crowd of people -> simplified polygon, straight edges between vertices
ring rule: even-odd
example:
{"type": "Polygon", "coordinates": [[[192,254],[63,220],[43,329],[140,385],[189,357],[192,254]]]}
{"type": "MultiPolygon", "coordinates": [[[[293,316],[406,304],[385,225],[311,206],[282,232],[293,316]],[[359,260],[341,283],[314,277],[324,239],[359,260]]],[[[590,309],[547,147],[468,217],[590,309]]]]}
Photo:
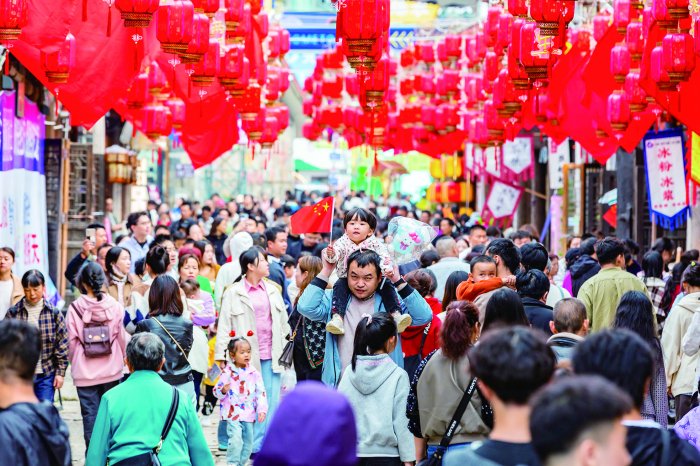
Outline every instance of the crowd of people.
{"type": "Polygon", "coordinates": [[[248,195],[226,202],[216,194],[201,204],[179,199],[173,208],[154,203],[120,221],[108,202],[105,223],[93,223],[79,253],[70,260],[64,275],[76,292],[66,309],[55,309],[46,298],[46,278],[36,269],[19,276],[13,272],[14,250],[0,246],[0,436],[14,464],[71,464],[68,431],[52,403],[69,369],[79,397],[87,465],[144,464],[156,455],[162,464],[213,465],[201,423],[218,423],[218,449],[226,452],[227,465],[318,465],[405,466],[417,463],[446,465],[700,465],[700,409],[697,405],[700,353],[700,263],[697,250],[684,251],[663,237],[643,254],[635,242],[592,234],[568,239],[564,257],[549,253],[532,224],[505,231],[448,210],[417,211],[403,198],[379,206],[359,192],[337,201],[332,232],[293,234],[289,217],[320,198],[255,199],[248,195]],[[438,233],[432,245],[412,262],[397,265],[388,249],[387,224],[391,216],[405,216],[433,225],[438,233]],[[296,379],[297,389],[284,391],[296,379]]]}

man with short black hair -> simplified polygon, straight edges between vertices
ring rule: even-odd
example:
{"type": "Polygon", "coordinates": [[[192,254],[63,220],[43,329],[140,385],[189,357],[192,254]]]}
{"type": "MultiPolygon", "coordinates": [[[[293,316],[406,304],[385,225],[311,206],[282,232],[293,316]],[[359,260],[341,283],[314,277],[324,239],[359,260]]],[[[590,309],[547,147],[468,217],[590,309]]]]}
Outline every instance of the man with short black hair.
{"type": "Polygon", "coordinates": [[[547,295],[549,291],[549,281],[545,274],[539,270],[533,269],[517,276],[517,291],[521,298],[527,316],[531,326],[542,331],[547,335],[551,335],[551,331],[549,325],[552,319],[552,307],[546,305],[547,295]]]}
{"type": "Polygon", "coordinates": [[[152,225],[148,213],[144,211],[129,214],[127,221],[127,228],[131,234],[129,238],[121,243],[120,246],[130,251],[131,259],[131,273],[133,273],[136,261],[142,258],[145,258],[153,239],[151,235],[152,225]]]}
{"type": "Polygon", "coordinates": [[[456,242],[451,236],[443,236],[438,239],[436,247],[440,258],[439,262],[427,268],[435,274],[437,281],[437,288],[435,296],[441,299],[443,298],[445,286],[448,278],[451,273],[458,270],[464,271],[468,274],[470,270],[469,264],[459,259],[459,253],[456,242]]]}
{"type": "Polygon", "coordinates": [[[554,308],[553,313],[553,319],[548,323],[552,334],[547,343],[553,350],[559,362],[566,360],[570,360],[575,347],[584,339],[588,332],[588,321],[586,317],[586,309],[584,304],[579,300],[575,298],[567,298],[558,302],[554,308]]]}
{"type": "Polygon", "coordinates": [[[594,237],[590,237],[582,241],[579,250],[579,255],[571,267],[572,296],[577,297],[581,286],[589,279],[594,276],[600,271],[601,267],[595,256],[595,245],[598,240],[594,237]]]}
{"type": "MultiPolygon", "coordinates": [[[[541,243],[533,241],[525,244],[520,248],[522,265],[525,270],[538,270],[545,272],[551,264],[549,254],[546,248],[541,243]]],[[[565,298],[572,297],[568,291],[554,283],[550,281],[547,297],[546,305],[550,307],[554,307],[558,301],[565,298]]]]}
{"type": "MultiPolygon", "coordinates": [[[[496,263],[498,277],[504,279],[517,274],[520,269],[521,256],[519,250],[511,240],[500,238],[492,241],[486,250],[486,255],[492,257],[496,263]]],[[[488,302],[493,294],[497,292],[498,289],[479,295],[474,301],[480,311],[480,316],[484,316],[488,302]]]]}
{"type": "Polygon", "coordinates": [[[201,209],[201,216],[199,220],[199,225],[203,232],[204,236],[208,236],[210,234],[212,223],[213,225],[214,218],[212,214],[212,209],[208,205],[204,205],[201,209]]]}
{"type": "Polygon", "coordinates": [[[27,466],[46,465],[67,466],[71,465],[71,453],[68,428],[60,416],[53,404],[39,402],[34,392],[33,383],[34,373],[41,354],[41,341],[39,328],[27,322],[19,320],[2,320],[0,324],[0,445],[2,445],[2,463],[15,466],[27,466]]]}
{"type": "Polygon", "coordinates": [[[590,327],[593,332],[609,327],[614,319],[618,304],[622,296],[629,291],[640,291],[648,294],[647,288],[642,281],[625,270],[625,260],[624,256],[625,248],[624,242],[614,237],[607,237],[596,245],[595,252],[601,267],[600,272],[585,282],[579,291],[578,298],[585,304],[590,327]]]}
{"type": "Polygon", "coordinates": [[[193,210],[192,203],[188,201],[183,201],[180,208],[181,217],[176,221],[171,224],[170,228],[173,233],[179,229],[183,229],[186,234],[190,224],[194,222],[193,215],[194,214],[193,210]]]}
{"type": "Polygon", "coordinates": [[[537,452],[543,466],[628,466],[632,461],[625,445],[627,429],[621,422],[622,418],[632,407],[632,401],[629,396],[613,384],[600,376],[573,376],[563,378],[546,387],[531,399],[530,429],[532,434],[532,444],[537,452]]]}
{"type": "Polygon", "coordinates": [[[484,245],[487,243],[488,239],[486,232],[486,228],[479,224],[477,224],[472,226],[469,230],[468,241],[470,248],[473,248],[478,245],[484,245]]]}
{"type": "Polygon", "coordinates": [[[666,425],[662,426],[653,421],[642,419],[641,409],[645,396],[648,391],[654,369],[654,355],[648,343],[637,334],[624,329],[602,331],[590,336],[578,345],[572,359],[574,372],[578,374],[600,375],[615,384],[632,398],[634,408],[624,416],[623,423],[628,429],[626,444],[633,459],[632,465],[659,466],[697,466],[700,462],[700,453],[688,442],[678,437],[676,433],[668,430],[666,425]]]}
{"type": "Polygon", "coordinates": [[[477,380],[481,395],[488,400],[493,410],[494,426],[487,441],[473,443],[469,449],[455,451],[452,457],[454,464],[489,466],[539,466],[540,462],[533,447],[529,424],[530,412],[529,400],[534,393],[550,381],[555,369],[555,357],[552,351],[546,344],[544,337],[541,332],[520,326],[488,331],[468,353],[470,367],[477,380]]]}
{"type": "Polygon", "coordinates": [[[519,230],[510,235],[510,238],[514,243],[517,247],[521,247],[526,244],[530,243],[533,239],[531,235],[528,231],[524,230],[519,230]]]}
{"type": "Polygon", "coordinates": [[[64,275],[67,280],[72,284],[77,286],[75,279],[79,270],[86,261],[96,259],[97,252],[100,247],[107,243],[107,233],[103,224],[97,223],[93,223],[87,226],[87,229],[95,229],[95,234],[94,238],[85,238],[82,243],[81,251],[68,263],[64,275]]]}
{"type": "Polygon", "coordinates": [[[266,248],[268,255],[268,259],[270,271],[269,279],[278,284],[281,288],[282,295],[289,313],[291,313],[291,302],[288,296],[287,284],[284,270],[280,260],[282,256],[286,254],[288,244],[287,237],[287,233],[285,229],[281,227],[272,227],[265,230],[266,248]]]}

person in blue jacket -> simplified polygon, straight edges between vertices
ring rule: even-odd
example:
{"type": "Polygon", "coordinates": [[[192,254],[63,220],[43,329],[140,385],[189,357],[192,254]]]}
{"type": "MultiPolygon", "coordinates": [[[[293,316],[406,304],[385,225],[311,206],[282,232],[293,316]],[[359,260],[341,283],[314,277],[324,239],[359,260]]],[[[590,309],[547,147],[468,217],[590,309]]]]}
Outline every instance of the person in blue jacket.
{"type": "MultiPolygon", "coordinates": [[[[402,279],[396,266],[387,278],[382,277],[380,270],[381,259],[377,253],[367,250],[357,250],[348,257],[348,285],[351,295],[344,318],[346,331],[344,335],[334,335],[327,332],[322,380],[326,384],[334,387],[338,385],[342,373],[351,362],[356,327],[364,315],[371,315],[377,312],[387,312],[382,303],[381,295],[377,292],[380,286],[394,286],[401,300],[402,312],[407,313],[412,317],[413,325],[424,325],[432,321],[432,311],[422,296],[402,279]]],[[[329,278],[335,265],[323,260],[323,271],[314,279],[299,298],[297,308],[300,313],[311,320],[327,322],[331,319],[332,290],[326,290],[329,278]]],[[[397,365],[403,368],[403,358],[400,341],[390,356],[397,365]]]]}

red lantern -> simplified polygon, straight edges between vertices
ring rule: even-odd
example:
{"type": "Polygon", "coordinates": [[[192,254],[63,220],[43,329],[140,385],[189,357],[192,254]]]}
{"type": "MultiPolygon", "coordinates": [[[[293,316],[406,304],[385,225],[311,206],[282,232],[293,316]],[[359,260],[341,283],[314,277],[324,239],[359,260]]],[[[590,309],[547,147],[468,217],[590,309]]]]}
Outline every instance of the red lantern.
{"type": "Polygon", "coordinates": [[[521,39],[520,33],[525,22],[525,20],[521,18],[516,18],[513,23],[512,27],[511,44],[508,50],[508,71],[515,88],[519,90],[528,90],[531,88],[531,84],[527,74],[521,64],[519,59],[521,39]]]}
{"type": "Polygon", "coordinates": [[[631,113],[639,113],[645,110],[648,104],[646,94],[640,85],[640,75],[639,71],[631,71],[627,76],[625,82],[624,90],[629,99],[631,113]]]}
{"type": "Polygon", "coordinates": [[[514,86],[507,70],[503,69],[500,72],[494,83],[493,95],[493,99],[500,116],[504,118],[508,118],[518,112],[522,106],[518,98],[518,93],[514,86]]]}
{"type": "Polygon", "coordinates": [[[520,34],[520,62],[525,70],[529,78],[533,80],[544,79],[548,78],[549,50],[543,49],[542,43],[538,41],[537,32],[537,24],[533,22],[527,22],[522,27],[520,34]]]}
{"type": "Polygon", "coordinates": [[[149,104],[143,108],[143,126],[144,132],[149,139],[154,140],[162,136],[168,136],[172,130],[172,116],[167,107],[159,104],[149,104]]]}
{"type": "Polygon", "coordinates": [[[148,99],[148,75],[145,73],[140,73],[133,81],[127,93],[127,107],[130,109],[139,109],[143,107],[148,99]]]}
{"type": "Polygon", "coordinates": [[[613,75],[616,82],[619,83],[623,83],[627,74],[629,73],[630,69],[631,57],[630,52],[626,45],[622,44],[613,47],[611,51],[610,62],[610,70],[613,75]]]}
{"type": "Polygon", "coordinates": [[[635,61],[641,60],[645,45],[643,35],[643,26],[641,22],[635,21],[629,24],[627,28],[625,41],[631,55],[631,59],[635,61]]]}
{"type": "Polygon", "coordinates": [[[659,28],[668,30],[672,29],[676,29],[678,25],[678,20],[673,17],[669,12],[667,4],[667,0],[652,0],[652,14],[659,28]]]}
{"type": "Polygon", "coordinates": [[[492,100],[488,99],[484,104],[484,117],[487,126],[489,137],[492,141],[502,141],[504,138],[504,121],[499,115],[497,110],[492,100]]]}
{"type": "Polygon", "coordinates": [[[620,132],[624,132],[628,127],[630,119],[630,104],[628,99],[624,92],[616,91],[608,97],[607,115],[613,129],[614,130],[620,132]]]}
{"type": "Polygon", "coordinates": [[[259,34],[260,39],[263,40],[268,37],[269,33],[269,18],[266,12],[262,12],[255,15],[254,18],[258,26],[259,34]]]}
{"type": "Polygon", "coordinates": [[[365,84],[365,96],[367,100],[367,106],[366,111],[370,111],[376,108],[382,107],[384,103],[384,95],[389,86],[389,57],[385,54],[377,63],[376,67],[365,84]]]}
{"type": "Polygon", "coordinates": [[[209,45],[210,23],[209,19],[204,13],[195,13],[193,21],[193,36],[186,51],[179,54],[182,63],[195,63],[201,60],[203,56],[207,51],[209,45]]]}
{"type": "Polygon", "coordinates": [[[668,12],[670,17],[678,20],[687,19],[690,15],[689,8],[690,0],[666,0],[666,4],[668,12]]]}
{"type": "Polygon", "coordinates": [[[220,7],[220,0],[193,0],[195,12],[204,14],[211,19],[218,11],[220,7]]]}
{"type": "Polygon", "coordinates": [[[219,73],[218,78],[221,85],[230,93],[235,97],[240,96],[247,85],[249,80],[249,63],[247,58],[245,58],[245,52],[243,46],[239,45],[231,45],[226,48],[224,55],[220,57],[219,73]]]}
{"type": "Polygon", "coordinates": [[[126,28],[143,28],[148,27],[153,15],[159,6],[159,0],[116,0],[114,4],[120,12],[126,28]]]}
{"type": "Polygon", "coordinates": [[[313,141],[318,139],[321,133],[322,129],[320,128],[312,122],[305,122],[302,128],[302,134],[304,138],[313,141]]]}
{"type": "Polygon", "coordinates": [[[493,6],[488,8],[486,20],[483,27],[486,40],[488,47],[493,47],[497,44],[499,29],[499,22],[500,16],[502,11],[500,7],[493,6]]]}
{"type": "Polygon", "coordinates": [[[290,83],[290,73],[289,69],[285,68],[283,68],[279,70],[280,82],[280,93],[283,94],[289,89],[290,83]]]}
{"type": "Polygon", "coordinates": [[[322,94],[326,97],[333,99],[340,99],[342,95],[343,87],[343,77],[339,75],[335,75],[331,77],[325,77],[321,85],[322,89],[322,94]]]}
{"type": "Polygon", "coordinates": [[[449,60],[450,60],[447,53],[447,46],[444,40],[442,40],[437,43],[437,53],[438,61],[439,61],[444,65],[442,66],[446,66],[449,64],[449,60]]]}
{"type": "Polygon", "coordinates": [[[669,33],[664,37],[662,42],[663,58],[663,69],[667,72],[671,82],[676,83],[688,80],[692,72],[695,68],[695,55],[693,39],[688,33],[669,33]]]}
{"type": "Polygon", "coordinates": [[[277,121],[277,125],[278,133],[281,134],[284,130],[288,128],[289,122],[289,108],[285,105],[276,105],[267,109],[267,112],[275,117],[277,121]]]}
{"type": "Polygon", "coordinates": [[[264,122],[263,130],[259,141],[263,149],[267,149],[271,148],[274,144],[278,137],[279,128],[278,127],[278,121],[276,115],[267,112],[264,122]]]}
{"type": "Polygon", "coordinates": [[[210,40],[207,52],[205,53],[200,62],[193,65],[192,69],[193,71],[191,75],[192,84],[196,86],[203,87],[211,85],[216,78],[219,68],[219,42],[215,40],[210,40]]]}
{"type": "Polygon", "coordinates": [[[500,70],[500,57],[494,52],[490,51],[486,53],[484,64],[484,78],[489,82],[493,82],[496,78],[500,70]]]}
{"type": "Polygon", "coordinates": [[[268,73],[266,83],[266,90],[265,99],[269,102],[271,102],[279,99],[280,95],[280,76],[279,69],[273,66],[268,69],[268,73]]]}
{"type": "Polygon", "coordinates": [[[248,4],[243,4],[243,11],[238,21],[227,21],[226,36],[227,43],[243,43],[251,28],[252,17],[250,7],[248,4]]]}
{"type": "Polygon", "coordinates": [[[181,99],[173,97],[167,100],[164,105],[168,108],[172,116],[172,127],[178,131],[181,130],[185,122],[186,116],[186,107],[184,103],[181,99]]]}
{"type": "Polygon", "coordinates": [[[540,34],[544,36],[555,36],[559,35],[561,12],[561,3],[557,0],[531,0],[529,12],[531,18],[537,22],[537,25],[540,29],[540,34]]]}
{"type": "Polygon", "coordinates": [[[261,89],[255,80],[251,80],[247,87],[244,90],[240,98],[235,100],[243,120],[254,120],[260,108],[261,98],[261,89]]]}
{"type": "Polygon", "coordinates": [[[244,10],[245,0],[224,0],[225,13],[224,17],[225,21],[227,34],[235,30],[243,19],[244,14],[244,10]]]}
{"type": "Polygon", "coordinates": [[[508,12],[515,17],[520,17],[524,18],[528,16],[528,8],[526,0],[508,0],[508,12]]]}
{"type": "Polygon", "coordinates": [[[614,3],[613,24],[619,33],[624,34],[626,33],[626,29],[629,24],[636,15],[636,11],[634,11],[630,0],[615,0],[614,3]]]}
{"type": "Polygon", "coordinates": [[[427,64],[431,64],[435,62],[435,55],[433,45],[435,45],[431,42],[425,42],[421,43],[416,43],[416,55],[419,61],[427,64]]]}
{"type": "Polygon", "coordinates": [[[498,31],[497,48],[504,49],[510,44],[512,31],[513,17],[510,13],[502,12],[499,18],[499,27],[498,31]]]}
{"type": "MultiPolygon", "coordinates": [[[[286,29],[281,29],[279,35],[280,33],[280,54],[283,58],[289,51],[291,46],[290,39],[290,32],[286,29]]],[[[338,50],[337,51],[338,53],[342,53],[338,50]]]]}
{"type": "Polygon", "coordinates": [[[21,29],[28,24],[28,13],[27,0],[4,0],[0,2],[0,42],[5,43],[12,41],[17,40],[21,33],[21,29]]]}
{"type": "Polygon", "coordinates": [[[338,11],[336,27],[337,29],[336,36],[343,39],[343,46],[347,45],[347,56],[355,58],[367,57],[371,59],[378,41],[382,35],[388,32],[389,22],[389,0],[348,0],[346,6],[338,11]]]}
{"type": "Polygon", "coordinates": [[[66,37],[65,41],[61,45],[56,51],[47,53],[41,52],[43,64],[46,76],[49,82],[55,84],[63,84],[68,82],[70,72],[75,63],[76,44],[75,37],[69,32],[66,37]]]}
{"type": "Polygon", "coordinates": [[[178,54],[186,51],[193,35],[194,7],[190,0],[174,0],[172,4],[160,6],[157,12],[157,37],[161,44],[161,47],[165,52],[178,54]]]}
{"type": "Polygon", "coordinates": [[[266,121],[266,109],[263,107],[258,107],[242,121],[242,128],[247,134],[250,141],[254,142],[258,142],[262,135],[266,121]]]}
{"type": "Polygon", "coordinates": [[[596,42],[600,41],[603,37],[607,31],[611,23],[610,18],[607,14],[599,13],[593,18],[593,35],[596,42]]]}
{"type": "Polygon", "coordinates": [[[664,53],[661,45],[658,45],[652,50],[650,58],[651,77],[656,83],[657,88],[661,91],[669,91],[676,88],[676,84],[671,82],[670,78],[663,65],[663,57],[664,53]]]}
{"type": "Polygon", "coordinates": [[[445,38],[445,42],[448,56],[453,63],[457,59],[461,57],[462,53],[462,37],[458,35],[448,34],[445,38]]]}
{"type": "Polygon", "coordinates": [[[168,86],[167,79],[165,75],[156,61],[150,63],[148,71],[148,90],[151,95],[158,95],[168,86]]]}

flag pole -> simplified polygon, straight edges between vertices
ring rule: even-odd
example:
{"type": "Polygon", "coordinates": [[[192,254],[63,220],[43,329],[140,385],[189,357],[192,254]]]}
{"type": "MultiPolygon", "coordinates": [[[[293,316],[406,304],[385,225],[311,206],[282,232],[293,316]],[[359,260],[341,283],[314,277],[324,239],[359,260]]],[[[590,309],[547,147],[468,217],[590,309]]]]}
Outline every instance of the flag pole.
{"type": "Polygon", "coordinates": [[[332,236],[333,232],[333,224],[335,209],[334,211],[335,205],[335,196],[333,196],[332,199],[332,207],[331,205],[332,212],[331,223],[330,227],[330,231],[329,244],[332,244],[333,240],[332,236]]]}

